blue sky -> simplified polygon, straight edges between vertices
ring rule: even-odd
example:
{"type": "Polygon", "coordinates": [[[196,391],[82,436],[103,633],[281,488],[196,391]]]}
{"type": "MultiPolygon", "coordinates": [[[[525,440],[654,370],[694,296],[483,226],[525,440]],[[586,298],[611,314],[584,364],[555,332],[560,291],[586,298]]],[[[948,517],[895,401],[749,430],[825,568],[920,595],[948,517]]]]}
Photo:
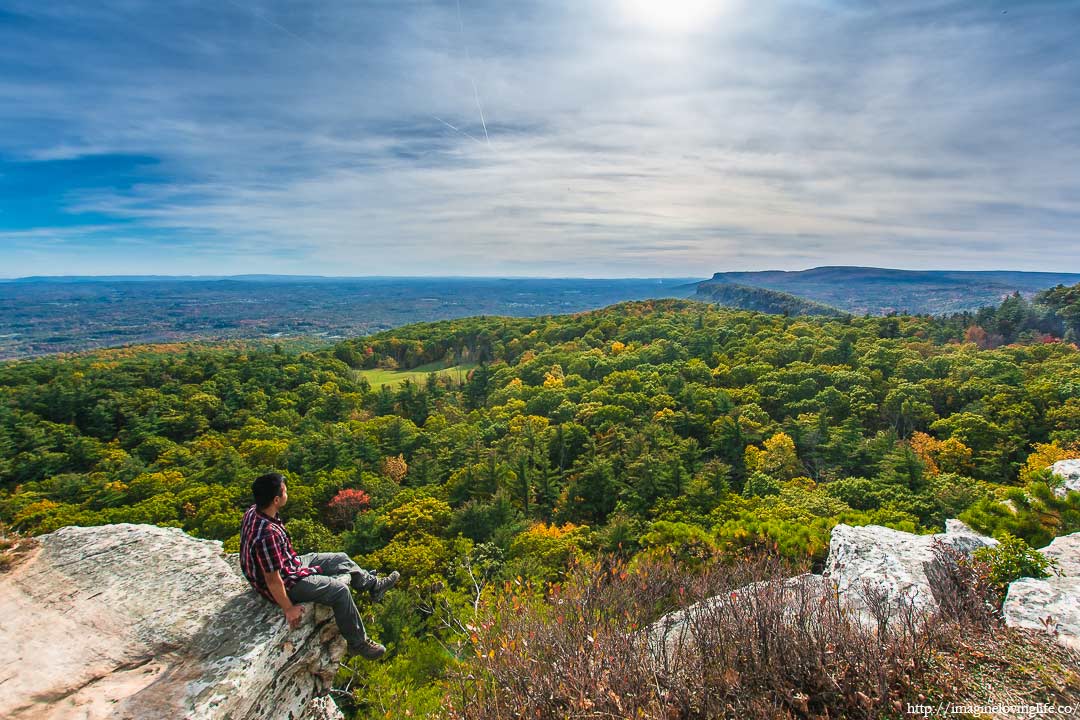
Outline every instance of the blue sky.
{"type": "Polygon", "coordinates": [[[353,0],[0,0],[0,277],[51,274],[194,274],[277,273],[355,275],[707,276],[716,271],[802,268],[830,264],[915,268],[1080,270],[1080,1],[906,0],[902,2],[699,0],[578,0],[574,2],[353,0]]]}

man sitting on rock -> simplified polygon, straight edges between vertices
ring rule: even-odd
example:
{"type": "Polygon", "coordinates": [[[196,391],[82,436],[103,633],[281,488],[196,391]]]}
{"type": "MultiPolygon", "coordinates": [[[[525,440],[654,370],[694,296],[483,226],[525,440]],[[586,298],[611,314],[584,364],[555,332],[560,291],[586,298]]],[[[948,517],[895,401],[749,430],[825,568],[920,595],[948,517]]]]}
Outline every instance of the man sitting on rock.
{"type": "Polygon", "coordinates": [[[368,592],[373,602],[378,602],[400,577],[397,571],[381,578],[361,568],[344,553],[310,553],[297,556],[278,512],[289,500],[284,477],[276,472],[257,477],[252,486],[255,503],[244,514],[241,529],[240,561],[244,575],[256,591],[282,608],[290,627],[298,628],[303,610],[297,603],[310,601],[332,607],[337,625],[347,642],[349,653],[373,660],[380,658],[385,652],[385,647],[369,639],[349,588],[368,592]],[[348,573],[351,577],[350,585],[346,584],[335,577],[348,573]]]}

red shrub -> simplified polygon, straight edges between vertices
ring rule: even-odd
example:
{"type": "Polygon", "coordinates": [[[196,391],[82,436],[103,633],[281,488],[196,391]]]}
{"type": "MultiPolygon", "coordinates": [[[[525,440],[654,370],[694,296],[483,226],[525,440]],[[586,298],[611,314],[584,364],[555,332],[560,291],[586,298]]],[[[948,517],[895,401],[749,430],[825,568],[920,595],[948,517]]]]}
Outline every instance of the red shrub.
{"type": "Polygon", "coordinates": [[[370,504],[370,496],[362,490],[345,488],[339,491],[328,504],[326,514],[329,525],[334,529],[340,531],[351,527],[357,514],[367,509],[370,504]]]}

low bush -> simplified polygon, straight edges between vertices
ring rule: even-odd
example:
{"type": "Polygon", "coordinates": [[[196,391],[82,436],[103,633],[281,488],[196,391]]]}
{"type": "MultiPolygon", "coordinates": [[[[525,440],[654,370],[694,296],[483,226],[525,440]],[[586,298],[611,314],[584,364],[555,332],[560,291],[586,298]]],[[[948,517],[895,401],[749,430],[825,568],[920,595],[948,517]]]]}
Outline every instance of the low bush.
{"type": "Polygon", "coordinates": [[[701,572],[692,574],[668,557],[654,556],[628,564],[613,558],[580,565],[545,596],[525,595],[511,584],[474,627],[472,659],[460,666],[447,701],[448,716],[457,719],[601,717],[669,718],[778,718],[806,716],[872,718],[896,712],[912,694],[913,683],[930,664],[938,648],[950,645],[962,625],[993,622],[992,615],[971,610],[982,606],[972,569],[957,564],[951,571],[949,616],[926,617],[903,603],[876,632],[865,628],[841,603],[831,585],[816,576],[796,576],[803,569],[771,553],[714,556],[701,572]],[[653,623],[666,613],[680,609],[685,623],[662,633],[653,623]]]}
{"type": "Polygon", "coordinates": [[[997,588],[1003,599],[1009,583],[1022,577],[1041,578],[1047,577],[1058,568],[1056,561],[1045,556],[1022,539],[1008,533],[1001,533],[998,538],[999,542],[996,546],[983,547],[975,551],[973,555],[974,560],[986,563],[990,580],[997,588]]]}

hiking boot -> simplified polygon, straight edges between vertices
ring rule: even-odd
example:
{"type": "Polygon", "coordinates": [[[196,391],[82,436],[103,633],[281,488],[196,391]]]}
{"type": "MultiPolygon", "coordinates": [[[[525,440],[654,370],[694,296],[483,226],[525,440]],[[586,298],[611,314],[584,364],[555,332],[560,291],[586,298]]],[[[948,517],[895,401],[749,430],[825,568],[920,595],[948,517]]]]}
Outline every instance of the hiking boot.
{"type": "Polygon", "coordinates": [[[376,643],[369,638],[365,638],[362,644],[356,647],[349,647],[349,655],[358,655],[368,660],[376,660],[382,657],[385,653],[386,649],[383,645],[376,643]]]}
{"type": "Polygon", "coordinates": [[[394,571],[382,578],[378,578],[369,591],[372,602],[379,602],[388,590],[396,584],[400,578],[400,572],[394,571]]]}

